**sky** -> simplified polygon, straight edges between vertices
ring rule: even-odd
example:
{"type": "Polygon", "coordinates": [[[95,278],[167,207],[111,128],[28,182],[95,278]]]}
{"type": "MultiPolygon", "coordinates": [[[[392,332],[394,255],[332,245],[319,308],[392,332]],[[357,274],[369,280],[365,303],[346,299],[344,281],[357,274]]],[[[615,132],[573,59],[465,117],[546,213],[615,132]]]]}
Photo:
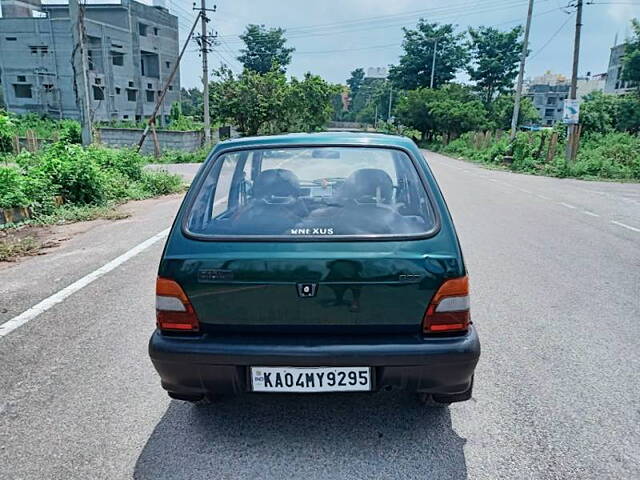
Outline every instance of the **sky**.
{"type": "MultiPolygon", "coordinates": [[[[242,69],[236,59],[243,44],[238,37],[248,23],[264,24],[269,27],[284,27],[287,31],[288,44],[296,49],[288,73],[298,78],[309,71],[333,83],[344,83],[353,69],[384,66],[397,63],[402,53],[403,26],[413,28],[419,18],[441,23],[454,23],[461,32],[472,26],[493,26],[505,30],[525,23],[528,0],[323,0],[310,1],[277,0],[206,0],[209,8],[216,4],[217,12],[210,14],[209,27],[219,35],[219,44],[209,56],[212,69],[223,62],[238,72],[242,69]]],[[[575,25],[575,8],[566,8],[570,0],[535,0],[530,41],[531,53],[527,61],[526,76],[533,77],[549,71],[570,76],[575,25]]],[[[635,17],[640,18],[640,0],[585,0],[579,74],[606,72],[611,48],[617,35],[620,44],[630,33],[630,20],[635,17]]],[[[201,86],[201,61],[195,43],[187,49],[181,71],[181,83],[183,87],[201,86]]],[[[195,17],[191,8],[192,0],[165,0],[169,10],[179,17],[181,40],[185,38],[195,17]]]]}

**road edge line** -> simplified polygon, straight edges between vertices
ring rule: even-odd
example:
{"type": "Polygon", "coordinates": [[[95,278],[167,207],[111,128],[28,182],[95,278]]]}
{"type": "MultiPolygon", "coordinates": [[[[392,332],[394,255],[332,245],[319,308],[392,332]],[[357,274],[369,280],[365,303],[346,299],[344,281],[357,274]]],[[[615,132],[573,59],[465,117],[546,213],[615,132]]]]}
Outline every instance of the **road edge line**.
{"type": "Polygon", "coordinates": [[[44,299],[20,314],[0,325],[0,338],[2,338],[40,315],[99,278],[112,271],[124,263],[142,252],[168,235],[170,228],[167,228],[137,245],[126,252],[55,293],[44,299]]]}

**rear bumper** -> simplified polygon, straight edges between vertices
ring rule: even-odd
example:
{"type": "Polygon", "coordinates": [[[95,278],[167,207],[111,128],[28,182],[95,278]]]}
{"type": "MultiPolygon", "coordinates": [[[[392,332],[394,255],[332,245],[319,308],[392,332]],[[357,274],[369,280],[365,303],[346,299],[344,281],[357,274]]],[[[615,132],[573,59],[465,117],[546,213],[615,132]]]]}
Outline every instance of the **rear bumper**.
{"type": "Polygon", "coordinates": [[[469,390],[480,353],[480,345],[477,333],[472,326],[465,336],[426,339],[419,336],[378,336],[362,337],[311,335],[300,336],[206,335],[190,338],[164,335],[157,331],[152,335],[149,345],[150,357],[161,378],[163,388],[171,392],[189,395],[236,393],[249,391],[248,366],[374,366],[373,390],[390,387],[444,395],[460,394],[469,390]]]}

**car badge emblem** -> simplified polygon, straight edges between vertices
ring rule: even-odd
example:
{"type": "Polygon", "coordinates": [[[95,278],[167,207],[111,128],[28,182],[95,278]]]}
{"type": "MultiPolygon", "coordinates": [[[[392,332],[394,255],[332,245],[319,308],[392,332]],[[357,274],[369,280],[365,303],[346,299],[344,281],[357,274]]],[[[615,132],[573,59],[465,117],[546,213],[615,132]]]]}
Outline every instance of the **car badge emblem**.
{"type": "Polygon", "coordinates": [[[313,283],[298,283],[297,286],[298,296],[305,298],[314,297],[316,293],[317,288],[317,284],[313,283]]]}

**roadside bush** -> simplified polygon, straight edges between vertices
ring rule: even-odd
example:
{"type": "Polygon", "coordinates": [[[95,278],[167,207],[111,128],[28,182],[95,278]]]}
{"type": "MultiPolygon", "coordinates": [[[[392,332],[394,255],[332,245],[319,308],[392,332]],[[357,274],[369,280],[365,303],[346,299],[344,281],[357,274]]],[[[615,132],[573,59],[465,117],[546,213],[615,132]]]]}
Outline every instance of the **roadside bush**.
{"type": "Polygon", "coordinates": [[[202,148],[194,152],[187,152],[176,150],[168,150],[164,152],[160,158],[151,160],[151,163],[171,164],[184,163],[203,163],[211,149],[209,148],[202,148]]]}
{"type": "Polygon", "coordinates": [[[146,162],[146,158],[131,149],[111,149],[100,147],[89,147],[88,152],[90,156],[94,159],[102,169],[117,171],[129,179],[134,180],[138,180],[141,178],[143,167],[146,162]]]}
{"type": "Polygon", "coordinates": [[[62,196],[66,202],[77,204],[99,204],[105,201],[106,197],[105,184],[105,179],[99,165],[91,154],[91,150],[85,150],[80,146],[58,142],[43,150],[38,164],[34,169],[35,175],[42,175],[49,179],[54,186],[57,194],[62,196]]]}
{"type": "Polygon", "coordinates": [[[82,144],[81,127],[79,122],[72,120],[61,120],[59,123],[59,140],[63,142],[67,143],[82,144]]]}
{"type": "Polygon", "coordinates": [[[151,196],[164,195],[177,192],[181,190],[183,186],[182,178],[178,175],[169,173],[163,170],[159,171],[144,171],[140,182],[144,192],[151,196]]]}
{"type": "Polygon", "coordinates": [[[575,164],[571,167],[571,174],[575,176],[614,179],[640,179],[640,137],[623,133],[606,134],[592,134],[583,139],[575,164]]]}
{"type": "Polygon", "coordinates": [[[79,145],[57,142],[36,153],[24,152],[9,159],[18,167],[0,167],[0,207],[29,206],[38,217],[49,216],[55,219],[55,212],[61,209],[56,207],[55,196],[61,196],[64,202],[64,208],[88,206],[102,206],[129,199],[140,199],[182,191],[183,185],[181,177],[162,171],[149,172],[143,169],[146,158],[130,150],[117,150],[98,147],[83,148],[79,145]]]}
{"type": "Polygon", "coordinates": [[[29,202],[24,190],[24,178],[16,168],[10,167],[0,167],[0,208],[23,207],[28,206],[29,202]]]}
{"type": "Polygon", "coordinates": [[[437,144],[428,146],[450,155],[476,162],[503,166],[514,171],[561,177],[596,178],[628,180],[640,180],[640,136],[623,132],[595,133],[587,133],[583,135],[576,162],[568,166],[564,158],[565,146],[565,136],[563,127],[558,127],[555,131],[558,135],[558,142],[554,157],[547,161],[547,153],[550,139],[555,130],[546,130],[535,132],[519,132],[511,146],[513,162],[507,166],[503,161],[510,149],[507,135],[484,146],[476,147],[474,140],[474,133],[467,133],[446,145],[437,144]]]}
{"type": "Polygon", "coordinates": [[[0,110],[0,153],[6,153],[12,151],[12,138],[14,129],[14,125],[10,118],[0,110]]]}

